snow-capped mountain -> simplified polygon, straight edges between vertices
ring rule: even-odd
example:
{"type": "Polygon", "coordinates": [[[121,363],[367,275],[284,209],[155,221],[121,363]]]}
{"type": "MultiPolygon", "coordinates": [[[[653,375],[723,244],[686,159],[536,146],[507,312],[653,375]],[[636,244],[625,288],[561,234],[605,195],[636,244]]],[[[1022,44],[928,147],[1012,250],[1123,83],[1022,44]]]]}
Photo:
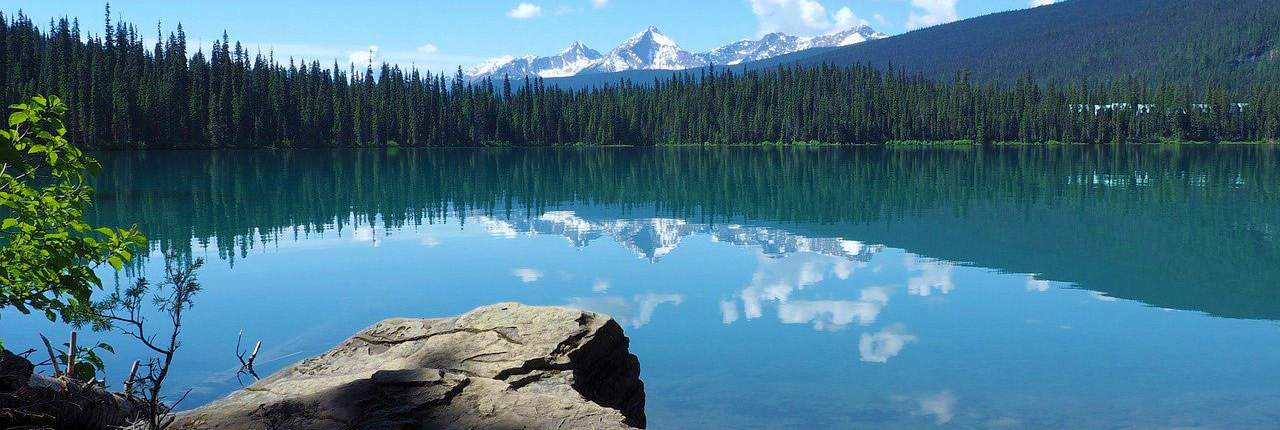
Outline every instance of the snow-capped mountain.
{"type": "Polygon", "coordinates": [[[846,30],[814,37],[802,37],[779,33],[771,33],[757,40],[744,40],[702,53],[694,53],[684,50],[673,40],[653,26],[625,41],[604,56],[578,42],[555,56],[545,57],[531,56],[494,58],[467,72],[470,79],[499,78],[505,75],[517,80],[530,76],[557,77],[635,70],[681,70],[716,65],[732,65],[761,60],[813,48],[845,46],[888,36],[864,25],[846,30]]]}
{"type": "Polygon", "coordinates": [[[771,33],[758,40],[745,40],[733,43],[699,55],[705,62],[720,65],[734,65],[742,63],[761,60],[813,48],[845,46],[887,37],[866,25],[842,31],[814,37],[802,37],[779,33],[771,33]]]}
{"type": "Polygon", "coordinates": [[[556,55],[548,57],[526,56],[518,58],[508,56],[490,60],[469,71],[468,75],[473,79],[482,79],[486,77],[500,78],[506,76],[513,78],[522,78],[528,76],[540,76],[546,78],[572,76],[593,65],[603,57],[599,52],[586,46],[580,42],[576,42],[556,55]]]}
{"type": "Polygon", "coordinates": [[[706,62],[700,56],[684,50],[672,39],[663,34],[655,27],[651,27],[624,42],[595,64],[585,69],[582,73],[605,73],[632,70],[680,70],[705,66],[706,62]]]}

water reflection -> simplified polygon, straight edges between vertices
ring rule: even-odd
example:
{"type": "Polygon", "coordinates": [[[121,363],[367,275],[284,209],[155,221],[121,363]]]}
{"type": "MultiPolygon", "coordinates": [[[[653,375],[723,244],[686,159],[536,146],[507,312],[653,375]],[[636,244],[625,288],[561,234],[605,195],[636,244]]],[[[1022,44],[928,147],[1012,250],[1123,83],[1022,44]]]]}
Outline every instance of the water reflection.
{"type": "MultiPolygon", "coordinates": [[[[108,154],[97,216],[105,224],[136,224],[153,239],[153,253],[176,251],[222,259],[206,271],[207,293],[194,311],[187,360],[174,381],[197,388],[191,402],[201,403],[237,387],[225,378],[226,354],[240,328],[264,339],[275,370],[300,356],[315,355],[363,326],[390,316],[445,316],[498,300],[573,306],[609,313],[625,326],[644,364],[650,419],[655,427],[762,428],[1079,427],[1159,428],[1211,422],[1232,428],[1258,428],[1268,411],[1280,410],[1280,389],[1264,383],[1280,377],[1280,329],[1280,246],[1273,231],[1280,222],[1280,165],[1275,148],[1012,147],[989,149],[700,149],[496,151],[313,151],[108,154]]],[[[3,336],[16,343],[41,326],[6,319],[3,336]]]]}
{"type": "MultiPolygon", "coordinates": [[[[696,149],[496,151],[263,151],[106,154],[97,216],[105,223],[139,225],[161,248],[184,251],[192,238],[232,263],[252,249],[283,240],[302,240],[325,230],[380,221],[378,228],[397,228],[463,219],[480,224],[496,236],[510,238],[522,232],[555,232],[580,247],[607,236],[627,245],[637,256],[654,262],[672,253],[688,235],[707,232],[728,241],[760,243],[766,252],[860,245],[835,239],[808,245],[802,238],[843,238],[901,248],[938,261],[957,261],[1066,283],[1167,308],[1189,309],[1238,318],[1280,318],[1280,245],[1274,233],[1280,222],[1280,151],[1270,146],[1171,147],[1082,147],[1062,146],[983,149],[696,149]],[[561,210],[585,204],[614,213],[591,222],[593,215],[561,210]],[[739,231],[734,223],[772,228],[739,231]]],[[[937,296],[953,289],[937,267],[923,267],[912,294],[937,296]]],[[[371,230],[358,230],[353,236],[377,244],[371,230]]]]}
{"type": "Polygon", "coordinates": [[[680,294],[662,294],[647,293],[634,296],[630,299],[612,296],[606,297],[574,297],[565,305],[571,307],[603,313],[611,316],[621,324],[626,327],[637,329],[647,325],[653,318],[655,312],[660,305],[669,304],[673,307],[682,304],[685,296],[680,294]]]}

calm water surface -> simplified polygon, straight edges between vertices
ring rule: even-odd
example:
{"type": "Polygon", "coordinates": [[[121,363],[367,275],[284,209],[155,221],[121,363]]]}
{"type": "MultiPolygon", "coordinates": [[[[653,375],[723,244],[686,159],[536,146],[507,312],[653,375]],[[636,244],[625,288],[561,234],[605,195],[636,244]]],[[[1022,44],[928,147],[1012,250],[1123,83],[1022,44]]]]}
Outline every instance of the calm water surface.
{"type": "MultiPolygon", "coordinates": [[[[138,226],[152,239],[153,253],[130,273],[102,273],[108,284],[159,271],[164,251],[210,260],[200,275],[206,286],[189,318],[173,388],[192,388],[188,408],[237,390],[234,349],[238,331],[265,342],[259,371],[269,372],[325,350],[356,331],[386,317],[443,317],[499,301],[571,306],[608,313],[623,323],[641,360],[651,428],[1278,428],[1280,419],[1280,152],[1275,147],[1078,147],[778,149],[389,150],[102,153],[100,223],[138,226]]],[[[35,331],[62,331],[31,319],[5,318],[1,333],[10,345],[38,345],[35,331]]],[[[110,362],[114,381],[142,351],[121,338],[102,334],[120,348],[110,362]]]]}

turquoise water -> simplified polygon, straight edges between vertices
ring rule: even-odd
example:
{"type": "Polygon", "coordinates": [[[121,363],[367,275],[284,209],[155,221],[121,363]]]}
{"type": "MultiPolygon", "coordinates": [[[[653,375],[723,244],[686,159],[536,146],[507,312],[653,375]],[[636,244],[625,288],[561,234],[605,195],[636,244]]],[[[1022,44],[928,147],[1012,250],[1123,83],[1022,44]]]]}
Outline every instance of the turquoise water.
{"type": "MultiPolygon", "coordinates": [[[[159,271],[164,253],[209,260],[200,276],[206,288],[190,313],[172,391],[193,390],[183,407],[194,407],[237,389],[236,333],[265,342],[258,370],[267,373],[327,349],[356,331],[386,317],[444,317],[497,301],[574,306],[610,314],[624,325],[642,365],[652,428],[1277,428],[1280,416],[1280,150],[1266,146],[1183,147],[1011,147],[994,148],[638,149],[412,151],[396,150],[101,153],[99,223],[139,226],[152,240],[152,255],[128,273],[101,273],[109,285],[159,271]]],[[[39,345],[35,332],[59,333],[65,329],[6,315],[0,333],[9,345],[39,345]]],[[[115,335],[95,334],[119,347],[108,361],[115,382],[142,350],[115,335]]]]}

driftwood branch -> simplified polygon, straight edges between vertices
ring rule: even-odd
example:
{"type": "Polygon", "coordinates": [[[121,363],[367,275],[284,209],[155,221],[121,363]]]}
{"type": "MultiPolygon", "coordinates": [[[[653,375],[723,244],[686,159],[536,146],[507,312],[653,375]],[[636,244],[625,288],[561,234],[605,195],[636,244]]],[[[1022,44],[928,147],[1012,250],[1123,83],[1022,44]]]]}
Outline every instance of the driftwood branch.
{"type": "Polygon", "coordinates": [[[42,334],[40,336],[45,346],[54,370],[54,374],[57,375],[62,373],[60,366],[58,362],[57,356],[51,344],[47,338],[42,334]]]}
{"type": "MultiPolygon", "coordinates": [[[[241,331],[237,337],[236,352],[237,357],[241,364],[241,368],[237,373],[237,379],[244,375],[248,375],[254,378],[255,381],[260,380],[255,368],[255,362],[262,345],[262,341],[257,341],[251,352],[247,352],[242,349],[242,345],[243,331],[241,331]]],[[[242,385],[244,381],[240,381],[242,385]]]]}
{"type": "Polygon", "coordinates": [[[137,372],[139,368],[140,364],[140,360],[135,360],[132,365],[129,373],[123,384],[123,393],[127,396],[131,396],[133,391],[133,385],[135,380],[137,376],[137,372]]]}

